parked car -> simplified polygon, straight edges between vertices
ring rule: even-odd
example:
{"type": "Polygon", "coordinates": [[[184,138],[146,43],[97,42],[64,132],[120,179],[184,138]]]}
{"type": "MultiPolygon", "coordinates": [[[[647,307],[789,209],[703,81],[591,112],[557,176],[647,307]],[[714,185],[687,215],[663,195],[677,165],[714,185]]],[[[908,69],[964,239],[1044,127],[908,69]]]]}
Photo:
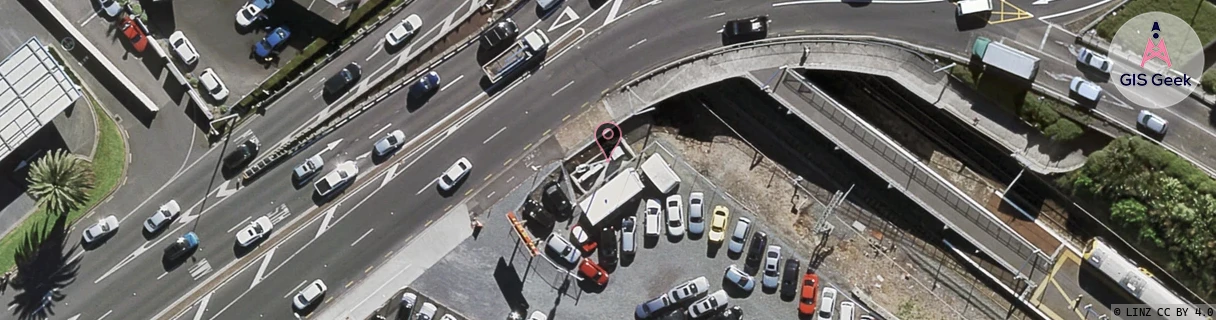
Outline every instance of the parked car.
{"type": "Polygon", "coordinates": [[[144,31],[128,16],[124,16],[119,22],[119,28],[124,35],[129,41],[136,52],[142,53],[146,49],[148,42],[144,31]]]}
{"type": "Polygon", "coordinates": [[[778,279],[780,270],[779,267],[781,255],[781,248],[778,246],[773,245],[769,246],[765,255],[764,271],[762,279],[762,284],[765,289],[774,290],[778,288],[778,279]]]}
{"type": "Polygon", "coordinates": [[[542,199],[547,210],[551,212],[562,219],[568,219],[574,210],[565,192],[561,190],[560,184],[554,181],[547,184],[545,187],[542,199]]]}
{"type": "Polygon", "coordinates": [[[1077,76],[1072,79],[1069,87],[1071,92],[1074,96],[1082,98],[1085,101],[1077,101],[1079,102],[1092,105],[1096,105],[1100,100],[1102,91],[1101,87],[1091,82],[1084,79],[1083,77],[1077,76]]]}
{"type": "Polygon", "coordinates": [[[713,209],[710,225],[710,229],[708,239],[711,242],[720,244],[725,238],[725,232],[729,219],[729,211],[727,207],[719,205],[713,209]]]}
{"type": "Polygon", "coordinates": [[[800,268],[800,262],[797,258],[789,257],[784,264],[781,279],[781,295],[785,297],[792,297],[797,293],[798,287],[797,281],[800,274],[799,272],[800,268]]]}
{"type": "Polygon", "coordinates": [[[599,256],[599,264],[608,267],[615,266],[618,259],[618,242],[615,229],[610,226],[602,229],[600,236],[600,241],[601,245],[598,252],[599,256]]]}
{"type": "Polygon", "coordinates": [[[835,304],[837,297],[837,291],[831,287],[824,287],[820,295],[819,304],[819,310],[817,314],[817,320],[833,320],[833,316],[835,304]]]}
{"type": "Polygon", "coordinates": [[[446,170],[441,177],[438,178],[438,184],[441,189],[445,191],[451,190],[453,188],[468,175],[472,167],[471,163],[466,157],[461,157],[446,170]]]}
{"type": "Polygon", "coordinates": [[[306,308],[317,301],[326,293],[327,287],[321,279],[316,279],[296,294],[293,300],[293,305],[296,309],[301,310],[306,308]]]}
{"type": "Polygon", "coordinates": [[[252,0],[239,9],[236,15],[236,20],[239,26],[244,27],[248,27],[261,17],[263,11],[269,8],[274,4],[274,0],[252,0]]]}
{"type": "Polygon", "coordinates": [[[99,239],[109,235],[119,228],[119,221],[113,214],[100,219],[97,223],[83,230],[83,240],[87,243],[91,243],[99,239]]]}
{"type": "Polygon", "coordinates": [[[199,237],[193,232],[188,232],[174,241],[167,247],[164,250],[164,258],[167,260],[176,260],[188,255],[194,251],[199,246],[199,237]]]}
{"type": "Polygon", "coordinates": [[[528,318],[528,320],[546,320],[548,319],[547,315],[543,312],[538,310],[539,311],[534,311],[528,318]]]}
{"type": "Polygon", "coordinates": [[[609,280],[607,272],[599,265],[587,258],[583,258],[578,268],[579,274],[587,280],[595,282],[598,286],[606,286],[609,280]]]}
{"type": "Polygon", "coordinates": [[[1103,73],[1109,74],[1112,70],[1112,63],[1107,57],[1092,51],[1087,48],[1081,48],[1076,57],[1077,61],[1083,65],[1094,69],[1103,73]]]}
{"type": "Polygon", "coordinates": [[[703,235],[705,228],[705,224],[703,210],[703,206],[704,196],[702,192],[691,192],[689,198],[688,225],[688,232],[697,235],[703,235]]]}
{"type": "Polygon", "coordinates": [[[407,315],[412,311],[415,305],[418,298],[416,294],[411,292],[407,292],[402,295],[400,303],[400,314],[407,315]]]}
{"type": "Polygon", "coordinates": [[[840,311],[839,315],[838,320],[851,320],[855,319],[855,310],[856,308],[854,303],[850,301],[842,301],[840,304],[840,311]]]}
{"type": "Polygon", "coordinates": [[[668,197],[666,201],[667,205],[667,232],[669,236],[676,237],[683,236],[685,229],[683,219],[683,203],[680,195],[676,194],[668,197]]]}
{"type": "Polygon", "coordinates": [[[745,261],[744,271],[748,274],[754,275],[758,272],[762,258],[764,257],[764,253],[767,246],[767,234],[761,231],[757,231],[753,234],[751,242],[745,261]]]}
{"type": "Polygon", "coordinates": [[[704,317],[726,306],[729,302],[729,298],[724,290],[718,290],[699,300],[692,304],[688,309],[688,312],[691,318],[699,318],[704,317]]]}
{"type": "Polygon", "coordinates": [[[706,277],[702,276],[683,283],[670,290],[666,295],[670,300],[673,303],[677,304],[709,292],[709,283],[706,277]]]}
{"type": "Polygon", "coordinates": [[[223,164],[224,168],[230,170],[238,168],[244,165],[256,155],[260,148],[260,140],[255,136],[251,136],[248,140],[235,147],[233,151],[226,156],[223,164]]]}
{"type": "Polygon", "coordinates": [[[122,9],[119,3],[115,0],[98,0],[99,5],[102,9],[101,11],[105,12],[107,16],[112,17],[116,17],[120,14],[122,9]]]}
{"type": "Polygon", "coordinates": [[[563,0],[538,0],[538,5],[543,11],[547,11],[551,9],[563,0]]]}
{"type": "Polygon", "coordinates": [[[1168,121],[1165,119],[1147,110],[1141,110],[1137,118],[1137,127],[1143,130],[1147,130],[1151,134],[1160,136],[1164,136],[1168,131],[1168,121]]]}
{"type": "Polygon", "coordinates": [[[519,31],[514,21],[510,18],[507,18],[497,23],[496,23],[483,34],[480,40],[481,42],[481,50],[487,50],[497,48],[500,46],[510,43],[517,36],[519,31]]]}
{"type": "Polygon", "coordinates": [[[415,84],[411,86],[409,94],[414,98],[418,98],[432,93],[440,87],[441,79],[438,73],[434,71],[431,71],[419,78],[415,84]]]}
{"type": "Polygon", "coordinates": [[[767,34],[769,20],[768,16],[757,16],[748,18],[731,20],[724,25],[723,33],[729,39],[734,39],[740,41],[748,41],[766,38],[767,34]]]}
{"type": "Polygon", "coordinates": [[[424,302],[415,316],[414,319],[419,320],[431,320],[434,316],[437,311],[437,307],[429,302],[424,302]]]}
{"type": "Polygon", "coordinates": [[[389,46],[398,46],[414,35],[422,26],[422,19],[416,14],[411,14],[391,29],[386,35],[386,41],[389,46]]]}
{"type": "Polygon", "coordinates": [[[661,234],[660,219],[661,206],[657,199],[649,199],[646,201],[645,222],[645,236],[650,237],[657,237],[661,234]]]}
{"type": "Polygon", "coordinates": [[[324,94],[336,94],[344,90],[350,85],[359,81],[361,77],[361,67],[356,63],[352,62],[329,78],[324,85],[324,94]]]}
{"type": "Polygon", "coordinates": [[[260,41],[255,44],[254,52],[255,52],[257,58],[266,59],[273,55],[278,51],[280,47],[284,45],[291,35],[291,31],[285,26],[281,26],[276,28],[260,41]]]}
{"type": "Polygon", "coordinates": [[[736,222],[734,228],[727,246],[728,248],[728,253],[733,254],[738,254],[742,253],[743,247],[746,240],[746,237],[751,225],[751,220],[745,217],[739,217],[736,222]]]}
{"type": "Polygon", "coordinates": [[[598,242],[590,238],[590,234],[580,225],[574,225],[571,229],[570,239],[583,253],[588,254],[594,251],[598,246],[598,242]]]}
{"type": "Polygon", "coordinates": [[[318,154],[307,159],[298,166],[293,169],[293,178],[297,181],[303,181],[320,171],[324,166],[324,161],[321,156],[318,154]]]}
{"type": "Polygon", "coordinates": [[[150,233],[154,233],[168,224],[180,214],[181,208],[175,200],[170,200],[158,208],[158,210],[150,217],[145,222],[145,230],[150,233]]]}
{"type": "Polygon", "coordinates": [[[373,149],[375,157],[382,157],[399,148],[406,142],[404,133],[400,130],[393,130],[385,135],[383,138],[374,143],[373,149]]]}
{"type": "Polygon", "coordinates": [[[621,254],[632,255],[636,253],[635,231],[636,225],[636,217],[631,216],[623,219],[621,226],[621,254]]]}
{"type": "Polygon", "coordinates": [[[635,317],[642,319],[649,318],[651,315],[672,305],[672,304],[666,293],[643,303],[638,306],[635,311],[635,317]]]}
{"type": "Polygon", "coordinates": [[[746,292],[750,292],[754,290],[755,281],[753,277],[745,273],[734,264],[732,264],[726,268],[724,275],[726,282],[732,283],[740,289],[746,292]]]}
{"type": "Polygon", "coordinates": [[[337,165],[335,169],[323,177],[314,184],[314,188],[319,196],[324,197],[328,196],[334,191],[346,187],[355,179],[359,172],[358,168],[354,161],[347,161],[337,165]]]}
{"type": "Polygon", "coordinates": [[[246,247],[263,238],[271,232],[273,228],[273,224],[268,216],[263,216],[256,219],[243,229],[237,233],[236,238],[239,245],[243,247],[246,247]]]}
{"type": "Polygon", "coordinates": [[[566,262],[570,267],[578,264],[581,257],[581,252],[576,249],[571,243],[557,233],[551,233],[546,239],[546,248],[556,255],[562,261],[566,262]]]}
{"type": "Polygon", "coordinates": [[[805,317],[811,316],[815,313],[816,307],[816,298],[818,294],[819,280],[817,275],[811,270],[809,268],[803,276],[802,283],[801,293],[799,301],[799,315],[805,317]]]}
{"type": "Polygon", "coordinates": [[[224,83],[220,79],[215,71],[211,68],[207,68],[199,75],[199,84],[209,95],[214,101],[222,101],[227,98],[230,92],[224,83]]]}
{"type": "Polygon", "coordinates": [[[175,54],[181,61],[187,65],[193,65],[198,61],[199,55],[197,51],[190,41],[186,37],[183,32],[179,30],[171,34],[169,38],[169,43],[175,54]]]}

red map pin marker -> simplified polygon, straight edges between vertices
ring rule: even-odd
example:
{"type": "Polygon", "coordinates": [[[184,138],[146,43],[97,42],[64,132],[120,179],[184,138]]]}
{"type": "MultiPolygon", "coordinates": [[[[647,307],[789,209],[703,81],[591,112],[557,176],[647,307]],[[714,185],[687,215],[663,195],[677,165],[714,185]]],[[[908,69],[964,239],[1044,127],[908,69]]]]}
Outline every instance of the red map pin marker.
{"type": "Polygon", "coordinates": [[[596,143],[600,148],[607,162],[611,162],[612,160],[611,152],[617,147],[621,140],[623,134],[618,125],[612,122],[606,122],[599,125],[595,131],[596,143]]]}

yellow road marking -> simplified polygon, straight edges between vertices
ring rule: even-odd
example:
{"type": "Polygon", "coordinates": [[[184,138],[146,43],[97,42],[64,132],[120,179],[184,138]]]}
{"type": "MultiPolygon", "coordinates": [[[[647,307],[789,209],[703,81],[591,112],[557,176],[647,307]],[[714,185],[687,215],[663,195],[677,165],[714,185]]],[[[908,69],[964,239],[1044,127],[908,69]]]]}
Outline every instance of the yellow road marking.
{"type": "Polygon", "coordinates": [[[512,160],[513,159],[506,159],[508,160],[504,161],[503,166],[507,166],[512,160]]]}
{"type": "MultiPolygon", "coordinates": [[[[551,131],[551,129],[547,129],[546,131],[542,133],[542,136],[547,136],[551,131]]],[[[526,148],[525,149],[526,151],[526,148]]]]}
{"type": "Polygon", "coordinates": [[[347,288],[349,288],[352,284],[353,286],[354,281],[352,281],[348,282],[345,286],[347,288]]]}
{"type": "Polygon", "coordinates": [[[565,115],[561,120],[563,122],[564,122],[569,118],[572,116],[569,114],[565,115]]]}
{"type": "Polygon", "coordinates": [[[364,273],[367,273],[373,269],[373,266],[370,266],[365,269],[364,273]]]}
{"type": "Polygon", "coordinates": [[[996,24],[1012,22],[1027,19],[1033,18],[1034,15],[1018,7],[1011,4],[1005,0],[1000,0],[1000,5],[998,9],[993,11],[989,23],[992,24],[996,24]]]}
{"type": "MultiPolygon", "coordinates": [[[[530,143],[528,144],[524,147],[523,147],[522,151],[527,151],[533,144],[534,143],[530,143]]],[[[547,130],[546,133],[548,132],[547,130]]]]}

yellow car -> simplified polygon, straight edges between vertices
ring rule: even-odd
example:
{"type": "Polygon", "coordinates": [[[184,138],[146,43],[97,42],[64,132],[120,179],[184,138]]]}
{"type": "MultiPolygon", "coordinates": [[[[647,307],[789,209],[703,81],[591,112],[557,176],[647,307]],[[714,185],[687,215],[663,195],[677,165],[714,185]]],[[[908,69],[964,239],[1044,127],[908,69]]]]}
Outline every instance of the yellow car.
{"type": "Polygon", "coordinates": [[[723,241],[725,236],[724,232],[727,227],[729,215],[729,210],[724,206],[719,205],[714,208],[708,237],[709,241],[719,243],[723,241]]]}

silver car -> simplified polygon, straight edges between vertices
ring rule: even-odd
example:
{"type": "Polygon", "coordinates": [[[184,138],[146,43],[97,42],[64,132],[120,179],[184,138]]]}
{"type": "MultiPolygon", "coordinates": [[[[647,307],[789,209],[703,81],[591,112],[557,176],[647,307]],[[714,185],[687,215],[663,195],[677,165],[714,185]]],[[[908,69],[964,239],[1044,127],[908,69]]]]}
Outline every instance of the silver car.
{"type": "Polygon", "coordinates": [[[317,279],[300,291],[293,299],[293,305],[296,309],[301,310],[306,308],[317,301],[327,291],[327,287],[321,279],[317,279]]]}
{"type": "Polygon", "coordinates": [[[635,312],[635,316],[642,319],[647,318],[654,314],[658,311],[669,307],[672,303],[666,294],[647,301],[637,306],[635,312]]]}
{"type": "Polygon", "coordinates": [[[453,187],[467,176],[472,167],[471,163],[466,157],[461,157],[438,178],[437,183],[440,188],[445,191],[451,190],[453,187]]]}
{"type": "Polygon", "coordinates": [[[321,170],[324,166],[324,161],[319,154],[305,160],[303,163],[293,169],[293,179],[300,181],[305,180],[321,170]]]}
{"type": "Polygon", "coordinates": [[[1158,135],[1165,135],[1168,131],[1168,121],[1165,119],[1147,110],[1141,110],[1137,118],[1137,123],[1138,127],[1146,129],[1150,131],[1150,133],[1158,135]]]}
{"type": "Polygon", "coordinates": [[[1112,64],[1109,58],[1100,54],[1098,54],[1086,48],[1081,48],[1077,55],[1077,61],[1084,65],[1105,73],[1110,73],[1112,70],[1112,64]]]}
{"type": "Polygon", "coordinates": [[[693,318],[699,318],[707,315],[728,305],[729,299],[725,291],[723,290],[719,290],[701,299],[689,306],[688,311],[689,315],[693,318]]]}
{"type": "Polygon", "coordinates": [[[415,34],[422,24],[421,18],[416,14],[412,14],[404,19],[386,34],[386,41],[389,46],[395,46],[399,45],[415,34]]]}
{"type": "Polygon", "coordinates": [[[160,229],[166,225],[180,214],[180,207],[175,200],[171,200],[164,204],[150,217],[145,222],[145,230],[150,233],[153,233],[160,229]]]}
{"type": "Polygon", "coordinates": [[[709,288],[709,283],[706,277],[702,276],[686,282],[670,290],[667,294],[672,303],[680,303],[686,300],[699,296],[708,292],[709,288]]]}
{"type": "Polygon", "coordinates": [[[780,271],[779,267],[781,255],[781,249],[779,246],[771,245],[766,249],[764,269],[762,280],[762,284],[765,289],[776,289],[779,283],[779,275],[780,271]]]}
{"type": "Polygon", "coordinates": [[[726,268],[724,275],[726,282],[732,283],[740,289],[746,292],[750,292],[754,290],[755,281],[753,277],[747,274],[741,269],[734,264],[732,264],[726,268]]]}
{"type": "Polygon", "coordinates": [[[1096,103],[1100,100],[1102,91],[1101,87],[1079,76],[1073,78],[1070,83],[1070,91],[1087,100],[1082,102],[1096,103]]]}
{"type": "Polygon", "coordinates": [[[636,243],[635,239],[636,227],[636,218],[631,216],[623,219],[621,226],[621,233],[620,244],[622,253],[631,255],[636,253],[636,243]]]}
{"type": "Polygon", "coordinates": [[[741,254],[743,250],[751,222],[747,217],[739,217],[735,225],[734,231],[731,235],[727,246],[728,248],[728,252],[734,254],[741,254]]]}
{"type": "Polygon", "coordinates": [[[432,320],[437,310],[436,306],[429,302],[425,302],[420,308],[419,312],[415,315],[414,319],[421,320],[432,320]]]}
{"type": "Polygon", "coordinates": [[[114,215],[110,215],[101,219],[96,223],[83,231],[83,238],[86,243],[92,243],[98,239],[110,234],[119,228],[119,223],[117,219],[114,215]]]}
{"type": "Polygon", "coordinates": [[[680,195],[676,194],[668,197],[666,201],[667,219],[667,232],[669,236],[675,237],[679,237],[684,235],[683,209],[683,203],[680,195]]]}
{"type": "Polygon", "coordinates": [[[692,192],[689,196],[688,225],[688,229],[689,233],[697,235],[704,234],[705,226],[703,206],[704,196],[702,192],[692,192]]]}
{"type": "Polygon", "coordinates": [[[566,267],[572,267],[578,264],[581,257],[581,252],[574,247],[568,240],[556,233],[551,233],[546,240],[546,247],[569,265],[566,267]]]}
{"type": "Polygon", "coordinates": [[[390,132],[383,138],[378,141],[374,144],[374,151],[376,157],[384,156],[402,146],[405,142],[405,138],[404,133],[400,130],[395,130],[390,132]]]}

